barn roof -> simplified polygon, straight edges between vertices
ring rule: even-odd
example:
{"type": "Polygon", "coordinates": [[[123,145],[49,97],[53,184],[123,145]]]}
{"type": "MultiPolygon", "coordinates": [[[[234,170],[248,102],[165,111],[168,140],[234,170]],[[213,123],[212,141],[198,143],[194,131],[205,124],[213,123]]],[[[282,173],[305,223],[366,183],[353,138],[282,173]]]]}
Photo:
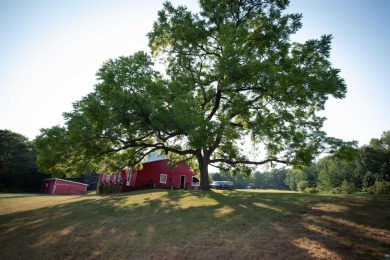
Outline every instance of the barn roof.
{"type": "Polygon", "coordinates": [[[145,162],[143,163],[147,163],[157,161],[164,160],[168,158],[164,155],[162,154],[152,153],[150,154],[149,154],[145,162]]]}

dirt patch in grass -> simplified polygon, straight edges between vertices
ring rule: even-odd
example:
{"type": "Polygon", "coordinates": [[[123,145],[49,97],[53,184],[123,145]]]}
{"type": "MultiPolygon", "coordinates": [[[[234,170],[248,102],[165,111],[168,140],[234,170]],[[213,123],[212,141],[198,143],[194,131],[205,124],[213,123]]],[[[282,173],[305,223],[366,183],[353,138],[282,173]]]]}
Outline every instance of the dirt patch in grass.
{"type": "Polygon", "coordinates": [[[254,191],[183,191],[152,190],[121,194],[98,196],[90,194],[81,196],[60,196],[25,194],[0,194],[0,259],[8,259],[108,259],[254,259],[363,259],[368,258],[383,259],[385,254],[390,252],[390,196],[319,195],[315,194],[264,192],[254,191]]]}

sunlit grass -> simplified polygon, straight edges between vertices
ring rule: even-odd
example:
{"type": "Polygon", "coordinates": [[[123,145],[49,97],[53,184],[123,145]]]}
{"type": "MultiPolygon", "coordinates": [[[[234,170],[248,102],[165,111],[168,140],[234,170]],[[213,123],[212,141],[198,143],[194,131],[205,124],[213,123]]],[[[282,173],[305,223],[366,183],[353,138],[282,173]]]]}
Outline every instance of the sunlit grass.
{"type": "Polygon", "coordinates": [[[120,194],[99,196],[94,194],[71,196],[61,196],[37,194],[0,194],[0,259],[14,259],[16,251],[19,259],[123,259],[138,258],[175,259],[179,258],[244,259],[264,259],[274,258],[305,259],[309,258],[332,259],[382,258],[390,247],[390,196],[323,195],[263,190],[221,191],[201,192],[203,191],[149,190],[120,194]]]}
{"type": "Polygon", "coordinates": [[[1,204],[0,211],[0,215],[3,215],[15,212],[19,212],[32,210],[56,205],[65,204],[72,202],[80,201],[85,200],[86,196],[74,195],[76,196],[68,196],[62,195],[50,196],[50,199],[47,199],[49,195],[39,194],[4,194],[0,193],[0,200],[1,204]]]}

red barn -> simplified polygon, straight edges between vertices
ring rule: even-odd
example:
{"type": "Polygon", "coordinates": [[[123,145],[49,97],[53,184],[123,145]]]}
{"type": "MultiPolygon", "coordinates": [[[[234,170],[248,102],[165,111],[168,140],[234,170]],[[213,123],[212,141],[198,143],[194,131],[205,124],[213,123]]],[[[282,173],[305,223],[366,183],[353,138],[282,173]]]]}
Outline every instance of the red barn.
{"type": "Polygon", "coordinates": [[[86,193],[87,188],[88,184],[85,184],[77,182],[55,178],[49,178],[51,179],[47,179],[43,180],[42,189],[41,187],[41,192],[49,194],[54,194],[73,195],[82,194],[86,193]]]}
{"type": "Polygon", "coordinates": [[[169,169],[168,164],[169,160],[165,158],[158,158],[153,161],[148,161],[143,164],[143,168],[140,170],[133,169],[128,171],[122,169],[119,173],[109,174],[101,173],[99,177],[98,188],[97,193],[119,192],[126,192],[126,191],[143,189],[156,188],[193,189],[198,189],[199,185],[199,181],[186,164],[182,163],[178,165],[173,169],[169,169]]]}

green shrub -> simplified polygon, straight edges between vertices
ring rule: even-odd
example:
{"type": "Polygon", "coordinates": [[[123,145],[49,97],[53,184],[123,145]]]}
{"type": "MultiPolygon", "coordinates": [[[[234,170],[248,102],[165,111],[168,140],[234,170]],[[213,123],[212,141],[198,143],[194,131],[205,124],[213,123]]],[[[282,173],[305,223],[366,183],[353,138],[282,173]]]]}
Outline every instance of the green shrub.
{"type": "Polygon", "coordinates": [[[119,184],[107,184],[100,183],[97,187],[97,194],[104,194],[119,193],[121,190],[121,185],[119,184]]]}
{"type": "Polygon", "coordinates": [[[311,186],[310,185],[308,181],[302,181],[298,183],[297,186],[297,187],[299,191],[304,191],[307,187],[311,186]]]}
{"type": "Polygon", "coordinates": [[[390,192],[390,182],[386,182],[379,181],[375,182],[375,184],[368,189],[368,192],[372,194],[389,194],[390,192]]]}
{"type": "Polygon", "coordinates": [[[341,192],[345,194],[351,194],[355,191],[355,187],[354,184],[345,180],[342,183],[341,188],[341,192]]]}
{"type": "Polygon", "coordinates": [[[317,188],[313,188],[307,187],[303,190],[303,192],[308,193],[319,193],[319,190],[317,188]]]}
{"type": "Polygon", "coordinates": [[[340,194],[342,191],[341,187],[335,187],[337,188],[333,188],[331,191],[332,194],[340,194]]]}
{"type": "Polygon", "coordinates": [[[99,183],[97,186],[97,191],[98,193],[96,194],[102,194],[104,190],[104,184],[103,183],[99,183]]]}

